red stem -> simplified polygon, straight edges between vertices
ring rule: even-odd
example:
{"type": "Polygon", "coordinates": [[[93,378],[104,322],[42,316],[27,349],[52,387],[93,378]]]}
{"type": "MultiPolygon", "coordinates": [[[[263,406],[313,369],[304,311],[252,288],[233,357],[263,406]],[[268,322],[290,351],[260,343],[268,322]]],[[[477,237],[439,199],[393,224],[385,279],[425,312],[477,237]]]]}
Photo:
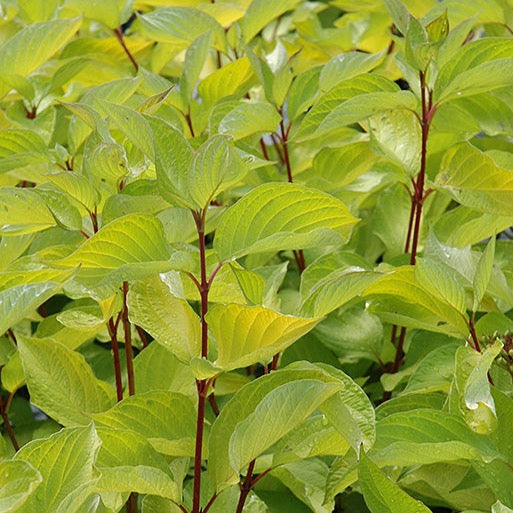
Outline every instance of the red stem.
{"type": "Polygon", "coordinates": [[[148,342],[147,337],[145,332],[140,326],[136,325],[134,325],[137,332],[140,338],[144,348],[145,348],[148,346],[148,342]]]}
{"type": "Polygon", "coordinates": [[[236,513],[242,513],[246,499],[249,494],[254,483],[252,477],[256,459],[249,462],[247,474],[241,488],[239,499],[236,511],[236,513]]]}
{"type": "Polygon", "coordinates": [[[115,378],[117,399],[118,402],[123,399],[123,392],[121,370],[120,365],[119,346],[117,338],[117,326],[114,322],[113,317],[111,317],[108,322],[107,325],[108,330],[111,341],[113,356],[115,374],[115,378]]]}
{"type": "Polygon", "coordinates": [[[0,396],[0,415],[3,421],[4,426],[6,430],[12,445],[16,453],[20,448],[18,443],[13,429],[7,414],[7,410],[4,404],[2,396],[0,396]]]}
{"type": "Polygon", "coordinates": [[[114,32],[120,44],[134,67],[136,72],[138,71],[139,67],[138,63],[137,62],[132,54],[126,45],[121,27],[116,28],[118,29],[114,29],[114,32]]]}
{"type": "Polygon", "coordinates": [[[123,309],[122,318],[125,343],[125,351],[127,372],[127,376],[129,395],[131,396],[135,394],[135,385],[133,365],[132,339],[131,334],[131,327],[128,315],[127,297],[128,291],[128,282],[124,281],[123,284],[123,309]]]}

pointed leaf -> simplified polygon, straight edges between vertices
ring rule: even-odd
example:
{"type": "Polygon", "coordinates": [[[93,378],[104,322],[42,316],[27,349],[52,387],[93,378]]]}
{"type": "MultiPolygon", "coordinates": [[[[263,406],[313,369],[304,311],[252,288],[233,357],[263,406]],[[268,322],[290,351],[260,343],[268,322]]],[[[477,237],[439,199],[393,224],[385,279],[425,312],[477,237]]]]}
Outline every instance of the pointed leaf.
{"type": "Polygon", "coordinates": [[[184,71],[180,81],[180,91],[184,105],[188,105],[193,94],[195,87],[208,56],[212,40],[212,32],[205,32],[205,33],[197,37],[189,47],[186,52],[184,63],[184,71]]]}
{"type": "Polygon", "coordinates": [[[496,165],[492,158],[471,145],[467,143],[451,147],[444,156],[439,173],[435,181],[438,186],[447,190],[455,200],[462,204],[480,211],[492,214],[507,215],[513,215],[513,205],[511,201],[513,186],[513,172],[496,165]]]}
{"type": "Polygon", "coordinates": [[[115,400],[114,390],[106,383],[97,379],[82,355],[69,349],[62,344],[45,339],[31,339],[19,340],[18,345],[29,390],[31,402],[60,423],[66,426],[89,423],[89,414],[104,411],[114,404],[115,400]]]}
{"type": "Polygon", "coordinates": [[[280,115],[271,104],[254,102],[250,103],[245,102],[229,112],[221,121],[218,128],[219,133],[231,135],[236,140],[258,133],[267,132],[275,132],[281,119],[280,115]]]}
{"type": "Polygon", "coordinates": [[[0,173],[6,172],[30,165],[47,162],[49,160],[49,156],[45,141],[36,133],[30,130],[14,129],[0,130],[0,173]]]}
{"type": "Polygon", "coordinates": [[[477,265],[476,272],[473,282],[474,296],[473,308],[474,313],[483,299],[489,284],[493,269],[493,264],[495,253],[495,243],[496,239],[493,235],[483,252],[483,253],[477,265]]]}
{"type": "Polygon", "coordinates": [[[53,174],[49,176],[49,179],[60,189],[83,205],[88,211],[93,212],[100,201],[100,194],[93,186],[86,177],[75,173],[64,172],[64,173],[53,174]]]}
{"type": "Polygon", "coordinates": [[[276,354],[283,351],[299,338],[312,329],[319,322],[318,318],[308,319],[279,314],[269,309],[259,306],[246,306],[238,304],[231,304],[227,305],[214,305],[207,314],[208,325],[217,342],[218,357],[214,364],[226,370],[231,370],[246,367],[255,363],[268,361],[276,354]]]}
{"type": "Polygon", "coordinates": [[[159,277],[155,276],[146,280],[137,282],[130,288],[128,296],[129,313],[131,321],[144,329],[155,338],[157,342],[169,348],[174,355],[182,361],[189,362],[192,358],[201,354],[201,330],[198,316],[187,302],[174,296],[167,285],[159,277]]]}
{"type": "Polygon", "coordinates": [[[118,218],[100,229],[94,236],[87,240],[71,255],[55,262],[58,266],[70,267],[82,266],[82,269],[110,269],[114,270],[126,264],[168,260],[169,256],[162,225],[158,219],[148,216],[134,214],[118,218]]]}
{"type": "Polygon", "coordinates": [[[133,0],[67,0],[66,4],[75,7],[82,14],[86,17],[92,19],[102,22],[110,29],[115,29],[127,21],[131,13],[133,0]]]}
{"type": "Polygon", "coordinates": [[[21,460],[5,460],[0,462],[0,511],[7,513],[16,511],[28,498],[40,484],[42,480],[42,476],[32,465],[25,461],[21,460]]]}
{"type": "Polygon", "coordinates": [[[23,505],[23,511],[56,511],[60,503],[77,488],[93,479],[93,463],[100,445],[100,441],[91,422],[90,426],[63,429],[46,439],[35,440],[22,447],[14,458],[26,461],[39,471],[43,479],[41,484],[23,505]]]}
{"type": "Polygon", "coordinates": [[[406,36],[408,29],[410,18],[411,16],[408,11],[404,3],[399,0],[384,0],[385,5],[395,25],[404,36],[406,36]]]}
{"type": "Polygon", "coordinates": [[[0,49],[0,68],[3,74],[27,76],[48,60],[70,40],[81,25],[81,18],[60,19],[32,24],[21,30],[8,40],[0,49]]]}
{"type": "Polygon", "coordinates": [[[411,497],[386,476],[367,456],[362,455],[359,468],[359,482],[367,505],[372,513],[429,513],[430,511],[426,506],[411,497]]]}
{"type": "Polygon", "coordinates": [[[324,193],[295,184],[281,183],[271,183],[257,187],[247,194],[225,213],[217,229],[214,246],[220,260],[225,261],[251,253],[276,251],[282,249],[295,249],[312,247],[322,245],[339,244],[345,241],[357,219],[352,217],[344,205],[333,197],[324,193]]]}
{"type": "Polygon", "coordinates": [[[196,414],[193,404],[189,398],[181,394],[162,391],[154,391],[149,393],[139,394],[126,398],[108,411],[93,416],[95,423],[102,426],[123,430],[132,430],[146,438],[157,451],[171,456],[190,456],[194,454],[194,438],[196,419],[196,414]]]}

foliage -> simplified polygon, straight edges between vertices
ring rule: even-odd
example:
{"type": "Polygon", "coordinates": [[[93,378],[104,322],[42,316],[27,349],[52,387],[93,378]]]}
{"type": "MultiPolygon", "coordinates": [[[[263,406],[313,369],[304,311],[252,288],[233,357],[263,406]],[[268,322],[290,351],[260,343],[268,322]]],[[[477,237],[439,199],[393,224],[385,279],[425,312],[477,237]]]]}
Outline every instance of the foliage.
{"type": "Polygon", "coordinates": [[[0,397],[0,511],[56,513],[217,513],[329,512],[376,513],[448,512],[499,513],[513,511],[513,253],[510,227],[513,223],[513,3],[509,0],[333,0],[329,1],[285,0],[5,0],[0,3],[0,397]]]}

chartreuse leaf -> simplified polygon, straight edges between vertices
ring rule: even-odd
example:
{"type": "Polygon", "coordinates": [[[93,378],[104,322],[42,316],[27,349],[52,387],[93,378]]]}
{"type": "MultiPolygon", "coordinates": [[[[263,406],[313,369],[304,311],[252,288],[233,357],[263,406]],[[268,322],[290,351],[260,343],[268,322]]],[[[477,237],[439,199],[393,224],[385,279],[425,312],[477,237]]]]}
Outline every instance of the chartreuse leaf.
{"type": "Polygon", "coordinates": [[[397,92],[378,92],[359,95],[344,102],[331,111],[323,120],[315,132],[315,136],[319,136],[331,133],[334,129],[361,121],[380,113],[400,109],[414,110],[417,104],[417,100],[413,93],[409,91],[399,91],[397,92]]]}
{"type": "Polygon", "coordinates": [[[209,31],[197,37],[189,47],[186,52],[185,56],[183,73],[180,79],[180,92],[184,106],[188,105],[199,77],[203,68],[209,52],[212,40],[212,32],[209,31]]]}
{"type": "Polygon", "coordinates": [[[483,353],[479,353],[470,347],[459,347],[456,353],[456,363],[454,380],[450,395],[451,410],[460,413],[473,431],[480,434],[489,434],[497,427],[497,421],[494,402],[488,381],[488,372],[493,362],[502,349],[502,344],[497,340],[493,345],[486,348],[483,353]]]}
{"type": "Polygon", "coordinates": [[[78,208],[74,205],[69,197],[65,193],[46,186],[36,190],[44,199],[50,211],[54,217],[58,225],[67,230],[75,230],[77,231],[82,229],[82,216],[78,208]]]}
{"type": "Polygon", "coordinates": [[[308,418],[297,427],[281,439],[274,448],[273,453],[273,466],[277,466],[285,463],[302,460],[316,456],[329,455],[345,455],[349,448],[349,444],[338,432],[334,426],[332,426],[324,415],[317,415],[308,418]]]}
{"type": "Polygon", "coordinates": [[[131,14],[133,2],[133,0],[67,0],[66,5],[75,7],[82,15],[88,18],[96,20],[101,22],[111,29],[115,29],[127,21],[131,14]]]}
{"type": "Polygon", "coordinates": [[[475,312],[478,308],[485,295],[491,276],[493,268],[493,264],[495,253],[495,243],[496,239],[493,235],[483,252],[476,267],[476,272],[473,281],[474,298],[472,310],[475,312]]]}
{"type": "Polygon", "coordinates": [[[80,203],[90,212],[94,211],[100,200],[100,194],[93,186],[85,176],[74,173],[65,172],[65,173],[52,174],[48,177],[54,184],[71,197],[80,203]]]}
{"type": "Polygon", "coordinates": [[[190,208],[194,208],[195,205],[190,197],[188,187],[188,176],[189,168],[193,155],[193,151],[184,135],[177,129],[164,121],[154,117],[147,117],[152,130],[155,143],[155,159],[158,186],[160,192],[164,198],[172,203],[178,203],[178,205],[190,208]]]}
{"type": "Polygon", "coordinates": [[[319,78],[319,87],[321,91],[327,91],[331,89],[340,82],[350,79],[360,74],[367,73],[377,66],[384,59],[384,53],[369,54],[362,52],[356,51],[339,55],[332,59],[322,67],[319,78]]]}
{"type": "MultiPolygon", "coordinates": [[[[238,482],[240,468],[231,467],[231,464],[243,466],[248,463],[247,458],[258,456],[257,452],[262,451],[303,423],[317,407],[322,406],[318,397],[313,399],[311,405],[297,397],[294,392],[296,383],[309,396],[316,390],[325,396],[324,400],[330,397],[347,406],[347,410],[354,416],[350,419],[346,418],[335,427],[346,441],[351,442],[355,424],[359,427],[361,432],[374,431],[373,408],[364,392],[344,373],[328,366],[321,366],[300,362],[251,382],[240,389],[225,406],[212,427],[209,443],[209,472],[213,483],[218,491],[238,482]],[[264,410],[265,404],[281,419],[280,402],[287,405],[287,411],[291,408],[288,420],[284,420],[281,426],[274,425],[276,421],[269,417],[269,424],[265,423],[254,413],[258,410],[267,420],[267,414],[264,410]],[[254,437],[262,441],[256,441],[255,449],[246,442],[254,437]],[[290,402],[286,397],[290,390],[290,402]],[[349,420],[350,426],[343,421],[349,420]],[[316,407],[310,409],[314,402],[316,407]],[[298,403],[294,406],[296,399],[298,403]]],[[[322,411],[327,416],[336,410],[332,406],[326,411],[322,411]]],[[[365,444],[372,445],[372,440],[365,436],[365,444]]]]}
{"type": "Polygon", "coordinates": [[[373,283],[381,278],[382,274],[371,271],[366,271],[360,268],[350,268],[332,272],[328,276],[321,280],[312,288],[301,306],[301,315],[323,316],[338,308],[360,294],[373,283]]]}
{"type": "Polygon", "coordinates": [[[247,43],[274,19],[295,7],[299,2],[299,0],[278,0],[274,1],[270,4],[264,0],[252,0],[245,15],[242,19],[241,26],[245,42],[247,43]]]}
{"type": "Polygon", "coordinates": [[[0,173],[6,172],[30,165],[46,162],[49,160],[49,154],[44,140],[35,132],[30,130],[16,129],[0,130],[0,173]]]}
{"type": "Polygon", "coordinates": [[[311,510],[317,513],[329,513],[333,511],[334,505],[334,497],[329,497],[325,502],[325,496],[326,482],[329,469],[326,463],[318,458],[314,458],[302,461],[289,463],[274,470],[272,475],[280,480],[297,497],[303,502],[309,506],[311,510]]]}
{"type": "Polygon", "coordinates": [[[497,450],[489,438],[473,432],[460,417],[446,412],[432,409],[416,409],[414,410],[394,413],[377,422],[377,438],[375,446],[371,450],[373,460],[381,466],[396,465],[400,466],[429,464],[444,461],[454,461],[462,459],[488,462],[498,456],[497,450]]]}
{"type": "Polygon", "coordinates": [[[229,188],[242,179],[249,169],[243,162],[226,136],[216,135],[204,143],[194,155],[188,175],[188,188],[190,196],[197,207],[202,210],[207,207],[212,199],[219,193],[229,188]]]}
{"type": "Polygon", "coordinates": [[[491,513],[512,513],[513,509],[509,508],[503,504],[499,501],[497,501],[492,507],[491,513]]]}
{"type": "Polygon", "coordinates": [[[416,327],[432,331],[453,334],[460,337],[468,335],[468,327],[466,317],[459,311],[447,302],[441,300],[439,295],[433,295],[417,280],[413,267],[400,267],[369,286],[364,293],[364,297],[374,297],[372,308],[383,318],[391,322],[406,326],[416,327]]]}
{"type": "Polygon", "coordinates": [[[222,52],[226,46],[224,32],[221,26],[216,20],[206,13],[195,8],[187,7],[167,7],[154,10],[146,14],[138,16],[138,20],[140,24],[142,33],[151,40],[165,43],[169,43],[185,48],[202,34],[211,31],[213,35],[213,46],[222,52]]]}
{"type": "Polygon", "coordinates": [[[231,135],[236,140],[258,133],[267,132],[275,132],[281,119],[275,107],[270,104],[261,102],[244,102],[229,112],[221,121],[218,128],[219,133],[231,135]]]}
{"type": "Polygon", "coordinates": [[[48,299],[57,293],[62,287],[61,283],[47,282],[37,283],[17,285],[4,290],[0,291],[0,330],[2,334],[9,328],[15,325],[31,314],[42,304],[48,299]]]}
{"type": "Polygon", "coordinates": [[[416,263],[415,270],[415,277],[421,286],[438,296],[444,301],[448,303],[463,315],[466,315],[466,300],[465,291],[461,280],[459,280],[452,270],[446,266],[433,260],[423,258],[419,258],[416,263]]]}
{"type": "Polygon", "coordinates": [[[101,475],[96,487],[97,491],[114,492],[134,492],[155,495],[171,499],[177,502],[181,501],[178,486],[174,481],[165,457],[157,452],[149,443],[144,436],[134,431],[105,428],[98,428],[98,434],[102,442],[95,464],[101,475]]]}
{"type": "Polygon", "coordinates": [[[102,228],[92,237],[88,239],[74,252],[66,258],[54,262],[63,267],[75,267],[79,265],[84,269],[104,269],[115,270],[127,264],[139,263],[168,260],[169,256],[161,222],[154,217],[143,215],[133,214],[116,219],[102,228]]]}
{"type": "Polygon", "coordinates": [[[511,192],[513,188],[513,172],[496,165],[492,158],[469,144],[465,143],[451,147],[446,153],[442,162],[440,171],[435,180],[436,185],[447,190],[452,197],[461,204],[483,212],[498,215],[512,215],[513,211],[511,199],[511,192]]]}
{"type": "Polygon", "coordinates": [[[318,180],[321,190],[335,190],[349,184],[365,172],[369,171],[379,158],[369,150],[369,142],[359,142],[345,146],[330,148],[324,148],[319,151],[314,158],[313,163],[314,176],[311,176],[315,184],[318,180]]]}
{"type": "Polygon", "coordinates": [[[101,443],[92,424],[88,426],[63,429],[46,439],[35,440],[22,447],[14,459],[26,461],[39,471],[43,479],[39,486],[23,505],[23,511],[56,511],[61,503],[78,488],[85,485],[95,477],[93,473],[93,464],[101,443]]]}
{"type": "Polygon", "coordinates": [[[340,390],[340,385],[335,383],[327,383],[312,379],[301,379],[280,385],[267,394],[258,404],[252,413],[238,423],[230,437],[229,448],[229,457],[231,468],[237,472],[242,471],[248,464],[311,414],[321,403],[340,390]]]}
{"type": "Polygon", "coordinates": [[[119,105],[105,100],[98,100],[99,105],[104,113],[116,126],[136,148],[149,158],[155,160],[155,148],[152,131],[150,125],[143,115],[128,107],[123,105],[119,105]]]}
{"type": "Polygon", "coordinates": [[[14,234],[18,235],[28,233],[37,232],[56,225],[57,223],[52,213],[45,203],[44,198],[34,190],[25,188],[9,187],[2,187],[0,194],[0,203],[2,206],[0,213],[0,233],[5,234],[14,234]]]}
{"type": "Polygon", "coordinates": [[[26,461],[20,460],[5,460],[0,462],[0,511],[7,513],[17,510],[28,498],[40,484],[42,480],[41,474],[31,464],[26,461]]]}
{"type": "Polygon", "coordinates": [[[372,513],[429,513],[430,511],[425,505],[411,497],[385,475],[371,459],[362,453],[359,469],[359,482],[366,503],[372,513]]]}
{"type": "Polygon", "coordinates": [[[106,383],[97,379],[82,355],[67,348],[63,344],[46,339],[32,339],[20,339],[18,345],[32,403],[60,423],[66,426],[85,424],[89,421],[89,414],[104,411],[114,404],[115,400],[114,390],[106,383]]]}
{"type": "Polygon", "coordinates": [[[214,247],[221,262],[231,260],[250,253],[268,252],[286,249],[297,249],[324,245],[341,244],[346,240],[353,226],[357,221],[340,201],[329,195],[300,185],[285,183],[270,183],[255,188],[241,199],[225,213],[219,224],[214,242],[214,247]]]}
{"type": "Polygon", "coordinates": [[[132,430],[146,438],[157,451],[171,456],[190,456],[194,454],[194,438],[196,419],[196,413],[193,404],[189,398],[181,394],[163,391],[154,391],[128,397],[104,413],[98,414],[92,416],[97,425],[123,430],[132,430]]]}
{"type": "Polygon", "coordinates": [[[384,0],[384,4],[390,15],[395,25],[404,36],[407,36],[408,28],[411,16],[408,11],[404,3],[399,0],[384,0]]]}
{"type": "MultiPolygon", "coordinates": [[[[156,343],[148,346],[144,351],[140,352],[134,360],[134,366],[135,388],[138,393],[148,392],[154,390],[166,390],[173,391],[187,395],[192,395],[195,390],[195,382],[194,377],[189,366],[182,363],[173,353],[168,347],[162,344],[156,343]]],[[[131,290],[129,293],[129,305],[130,303],[131,290]]]]}
{"type": "Polygon", "coordinates": [[[249,59],[245,56],[224,66],[207,77],[199,84],[198,91],[201,98],[207,106],[211,105],[224,98],[230,96],[243,94],[250,86],[254,76],[249,59]]]}
{"type": "Polygon", "coordinates": [[[135,282],[129,291],[128,297],[129,313],[131,321],[140,326],[153,336],[157,342],[169,348],[180,361],[189,362],[193,357],[201,355],[201,330],[198,316],[187,302],[174,296],[167,285],[157,276],[148,279],[135,282]]]}
{"type": "Polygon", "coordinates": [[[23,28],[7,41],[0,49],[0,67],[2,74],[27,76],[48,60],[70,40],[81,25],[81,18],[68,18],[36,23],[23,28]]]}
{"type": "Polygon", "coordinates": [[[259,306],[248,306],[237,304],[221,305],[217,304],[210,309],[207,315],[209,328],[217,342],[217,351],[218,355],[215,365],[226,370],[231,370],[244,367],[260,362],[267,362],[274,355],[281,352],[314,327],[321,320],[317,318],[302,318],[280,314],[272,310],[259,306]]]}
{"type": "MultiPolygon", "coordinates": [[[[311,109],[305,116],[297,132],[291,138],[298,141],[309,139],[316,136],[317,129],[332,111],[345,102],[360,95],[382,92],[392,93],[401,91],[397,85],[393,82],[383,77],[372,74],[362,74],[342,82],[338,84],[320,97],[311,109]]],[[[359,120],[366,119],[363,115],[359,120]]]]}

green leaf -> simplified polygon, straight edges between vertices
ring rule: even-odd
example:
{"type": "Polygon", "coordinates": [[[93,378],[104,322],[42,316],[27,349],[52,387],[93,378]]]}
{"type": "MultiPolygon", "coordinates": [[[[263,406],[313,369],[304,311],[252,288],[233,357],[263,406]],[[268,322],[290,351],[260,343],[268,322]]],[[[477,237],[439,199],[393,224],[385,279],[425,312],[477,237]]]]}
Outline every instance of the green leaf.
{"type": "Polygon", "coordinates": [[[207,313],[207,320],[210,330],[216,339],[218,356],[215,365],[226,370],[231,370],[246,367],[255,363],[268,361],[276,354],[284,350],[310,330],[319,322],[318,318],[310,319],[301,318],[288,315],[282,315],[272,310],[259,306],[248,306],[237,304],[215,305],[207,313]]]}
{"type": "Polygon", "coordinates": [[[513,42],[506,38],[484,38],[461,46],[459,50],[441,69],[436,80],[434,94],[434,99],[446,101],[459,97],[467,96],[493,90],[498,87],[505,87],[507,80],[511,81],[510,75],[511,71],[510,61],[513,54],[513,42]],[[489,81],[484,81],[484,77],[488,77],[489,81]]]}
{"type": "Polygon", "coordinates": [[[456,354],[455,376],[450,396],[451,408],[460,412],[471,429],[479,434],[489,434],[496,428],[497,422],[494,402],[488,381],[488,372],[493,362],[502,349],[502,343],[498,341],[485,349],[481,354],[468,346],[459,348],[456,354]]]}
{"type": "Polygon", "coordinates": [[[350,267],[347,269],[343,269],[331,273],[325,278],[317,282],[315,286],[310,290],[308,295],[301,306],[301,311],[302,315],[309,315],[318,317],[323,316],[338,308],[351,300],[363,292],[370,285],[381,278],[381,274],[370,271],[366,271],[360,268],[354,268],[350,267]]]}
{"type": "Polygon", "coordinates": [[[299,0],[275,0],[270,4],[265,0],[252,0],[245,15],[242,19],[241,24],[242,31],[244,38],[244,42],[247,43],[274,19],[280,16],[286,12],[293,9],[299,2],[299,0]]]}
{"type": "Polygon", "coordinates": [[[165,43],[169,43],[185,48],[202,34],[211,31],[213,35],[213,44],[215,48],[221,51],[225,50],[226,44],[223,29],[219,23],[209,15],[195,8],[185,7],[167,7],[156,9],[146,14],[138,16],[138,21],[141,26],[141,32],[151,40],[165,43]]]}
{"type": "MultiPolygon", "coordinates": [[[[300,141],[316,137],[316,132],[318,128],[327,116],[336,108],[345,102],[362,95],[379,92],[385,92],[392,93],[400,91],[397,85],[391,81],[380,76],[371,74],[362,74],[340,83],[321,96],[311,109],[305,116],[301,123],[297,132],[292,134],[291,139],[295,141],[300,141]]],[[[364,115],[360,119],[364,119],[364,115]]]]}
{"type": "Polygon", "coordinates": [[[56,511],[60,504],[75,490],[93,479],[93,464],[100,445],[100,441],[91,422],[90,426],[63,429],[46,439],[35,440],[22,447],[15,456],[15,460],[22,460],[26,461],[39,471],[43,479],[39,486],[23,505],[23,511],[56,511]]]}
{"type": "MultiPolygon", "coordinates": [[[[134,361],[135,390],[139,393],[149,392],[155,390],[163,390],[172,391],[189,395],[195,394],[195,384],[194,377],[189,366],[185,365],[176,358],[170,349],[159,343],[151,344],[138,354],[134,361]]],[[[129,293],[129,303],[130,301],[130,295],[133,289],[129,293]]]]}
{"type": "Polygon", "coordinates": [[[221,121],[218,128],[219,133],[230,135],[236,140],[258,133],[267,132],[275,132],[281,119],[280,115],[271,104],[259,102],[244,102],[228,113],[221,121]]]}
{"type": "Polygon", "coordinates": [[[155,160],[155,148],[152,131],[148,122],[143,115],[126,106],[117,104],[103,100],[98,100],[99,106],[105,115],[109,118],[134,146],[150,159],[155,160]]]}
{"type": "Polygon", "coordinates": [[[436,185],[447,190],[452,197],[461,204],[483,212],[498,215],[513,215],[511,192],[513,188],[513,173],[495,164],[492,158],[469,144],[465,143],[451,147],[444,156],[439,173],[435,181],[436,185]]]}
{"type": "Polygon", "coordinates": [[[328,472],[328,466],[320,459],[315,458],[303,461],[290,463],[272,471],[272,475],[277,478],[289,488],[296,497],[309,506],[311,510],[317,513],[332,513],[334,506],[334,499],[332,498],[325,501],[325,491],[328,472]]]}
{"type": "Polygon", "coordinates": [[[372,309],[379,313],[380,317],[390,322],[406,326],[416,327],[432,331],[467,337],[468,329],[466,317],[462,313],[445,301],[441,301],[439,296],[434,295],[421,285],[415,276],[414,267],[400,267],[373,284],[365,292],[365,297],[375,297],[378,301],[372,304],[372,309]]]}
{"type": "Polygon", "coordinates": [[[230,464],[233,470],[240,472],[253,460],[306,418],[323,402],[341,388],[335,383],[324,383],[319,381],[307,379],[300,379],[279,386],[271,391],[259,402],[254,411],[243,420],[238,423],[230,437],[229,448],[229,454],[230,464]]]}
{"type": "Polygon", "coordinates": [[[417,98],[409,91],[401,91],[397,92],[381,92],[361,94],[344,102],[331,111],[322,121],[315,132],[315,136],[325,135],[340,127],[358,122],[366,119],[377,114],[400,109],[414,110],[417,105],[417,98]]]}
{"type": "Polygon", "coordinates": [[[62,344],[50,340],[33,338],[19,340],[18,345],[29,390],[31,402],[60,423],[66,426],[89,423],[89,414],[104,411],[114,404],[115,400],[114,390],[106,383],[97,379],[82,355],[69,349],[62,344]]]}
{"type": "Polygon", "coordinates": [[[408,11],[404,3],[399,0],[384,0],[385,6],[393,20],[394,24],[404,36],[408,35],[407,34],[411,16],[408,11]]]}
{"type": "Polygon", "coordinates": [[[289,118],[293,121],[305,111],[312,106],[313,103],[317,94],[320,74],[323,68],[320,65],[302,72],[294,79],[288,93],[287,104],[287,111],[289,118]]]}
{"type": "Polygon", "coordinates": [[[64,173],[53,174],[49,176],[49,180],[72,198],[76,200],[80,203],[90,212],[94,212],[95,209],[100,201],[100,194],[93,186],[86,177],[75,173],[63,172],[64,173]]]}
{"type": "Polygon", "coordinates": [[[50,210],[46,205],[43,197],[34,190],[24,188],[24,189],[13,187],[2,187],[0,194],[0,204],[2,204],[2,208],[0,212],[0,233],[7,234],[14,234],[18,235],[28,233],[37,232],[56,225],[56,221],[50,210]]]}
{"type": "Polygon", "coordinates": [[[66,258],[56,261],[55,264],[64,267],[75,267],[79,265],[84,269],[102,269],[115,270],[127,264],[169,260],[169,255],[162,225],[158,219],[150,216],[134,214],[118,218],[102,228],[92,237],[88,239],[74,252],[66,258]]]}
{"type": "Polygon", "coordinates": [[[115,429],[134,431],[146,438],[157,451],[171,456],[192,456],[194,452],[194,437],[196,421],[196,413],[192,401],[184,395],[171,392],[159,391],[153,391],[126,398],[104,413],[92,415],[96,424],[115,429]]]}
{"type": "Polygon", "coordinates": [[[327,194],[295,184],[283,183],[270,183],[255,188],[241,199],[225,213],[217,229],[214,246],[220,261],[231,260],[250,253],[269,252],[284,249],[296,249],[327,245],[341,244],[347,239],[352,227],[357,221],[340,201],[327,194]]]}
{"type": "Polygon", "coordinates": [[[187,302],[174,296],[169,287],[160,277],[156,276],[143,281],[138,281],[130,288],[128,296],[129,313],[131,321],[144,329],[155,338],[157,342],[169,348],[180,361],[189,362],[193,357],[201,355],[201,329],[198,316],[187,302]]]}
{"type": "Polygon", "coordinates": [[[232,144],[228,140],[226,136],[216,135],[204,143],[194,155],[188,175],[188,186],[189,194],[194,203],[201,210],[205,209],[216,195],[229,188],[242,179],[249,169],[243,163],[232,144]]]}
{"type": "Polygon", "coordinates": [[[28,462],[21,460],[5,460],[0,462],[0,511],[7,513],[16,511],[28,498],[40,484],[42,480],[41,474],[28,462]]]}
{"type": "Polygon", "coordinates": [[[71,39],[82,24],[80,18],[60,19],[30,25],[18,32],[3,45],[0,50],[0,67],[2,74],[28,76],[49,59],[71,39]]]}
{"type": "Polygon", "coordinates": [[[48,162],[49,156],[45,141],[36,133],[30,130],[16,129],[8,129],[0,131],[0,173],[3,173],[27,166],[48,162]]]}
{"type": "Polygon", "coordinates": [[[374,462],[363,454],[359,466],[359,482],[367,505],[372,513],[430,513],[429,509],[419,501],[414,499],[401,489],[382,472],[374,462]]]}
{"type": "Polygon", "coordinates": [[[212,33],[209,31],[197,37],[189,47],[186,52],[184,63],[184,69],[183,74],[180,79],[180,92],[184,105],[188,105],[192,97],[195,87],[208,56],[212,40],[212,33]]]}
{"type": "Polygon", "coordinates": [[[188,184],[189,169],[193,154],[192,150],[186,138],[179,130],[162,120],[154,117],[147,117],[152,130],[155,142],[156,166],[157,180],[160,192],[164,198],[173,204],[176,203],[181,206],[193,209],[195,205],[189,195],[188,184]]]}
{"type": "Polygon", "coordinates": [[[336,192],[341,188],[351,183],[360,176],[371,169],[378,159],[370,150],[368,142],[358,142],[340,147],[326,148],[321,149],[316,155],[313,160],[313,169],[314,173],[312,180],[314,184],[318,183],[320,190],[336,192]]]}
{"type": "Polygon", "coordinates": [[[456,309],[464,316],[466,315],[466,296],[462,281],[455,276],[451,269],[435,261],[423,258],[418,258],[415,267],[415,277],[418,281],[420,285],[456,309]]]}
{"type": "Polygon", "coordinates": [[[101,22],[111,29],[116,29],[121,25],[127,21],[131,14],[133,4],[133,0],[67,0],[66,5],[74,7],[87,18],[93,19],[101,22]]]}
{"type": "Polygon", "coordinates": [[[379,466],[390,466],[419,465],[430,464],[442,461],[473,460],[488,462],[498,456],[497,450],[489,438],[472,432],[461,418],[446,412],[429,409],[418,409],[391,414],[377,423],[377,438],[376,443],[372,450],[372,458],[379,466]]]}
{"type": "Polygon", "coordinates": [[[98,434],[101,438],[102,444],[95,465],[101,475],[96,487],[97,491],[114,492],[134,492],[155,495],[171,499],[176,502],[181,502],[181,495],[164,456],[156,452],[144,436],[133,431],[104,428],[98,428],[98,434]]]}
{"type": "Polygon", "coordinates": [[[227,97],[243,95],[249,88],[254,77],[250,62],[247,57],[242,57],[224,66],[207,77],[199,84],[198,91],[201,98],[205,103],[207,107],[227,97]]]}
{"type": "Polygon", "coordinates": [[[489,241],[480,258],[476,268],[476,271],[473,282],[474,298],[472,310],[475,312],[478,308],[485,295],[492,274],[495,251],[495,244],[496,240],[495,236],[492,236],[489,241]]]}
{"type": "Polygon", "coordinates": [[[346,53],[339,55],[327,62],[322,68],[319,79],[319,87],[321,91],[328,91],[341,82],[352,78],[358,75],[369,72],[380,64],[384,58],[384,52],[371,54],[355,51],[354,52],[346,53]]]}

